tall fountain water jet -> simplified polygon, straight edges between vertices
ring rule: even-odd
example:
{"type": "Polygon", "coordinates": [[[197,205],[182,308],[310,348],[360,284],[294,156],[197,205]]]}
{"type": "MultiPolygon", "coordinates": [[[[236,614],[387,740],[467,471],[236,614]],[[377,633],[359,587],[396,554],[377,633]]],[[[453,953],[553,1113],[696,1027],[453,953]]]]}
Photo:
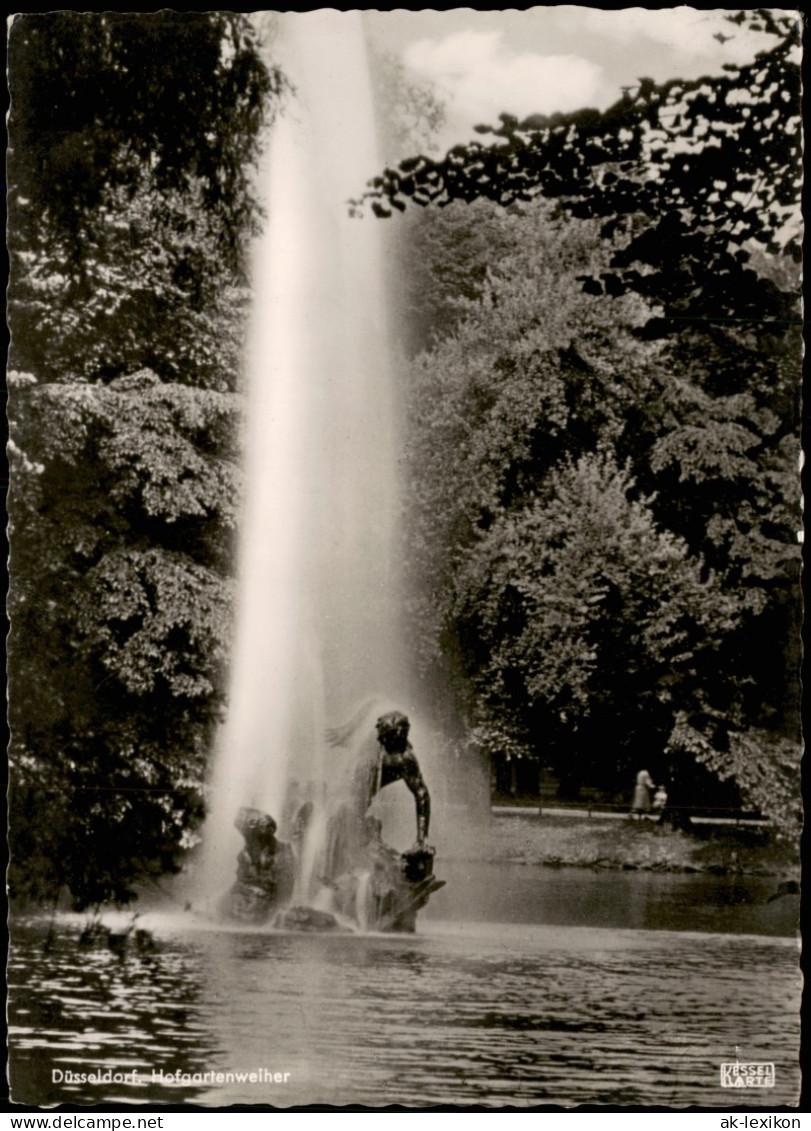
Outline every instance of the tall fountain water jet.
{"type": "Polygon", "coordinates": [[[373,112],[361,14],[325,10],[282,17],[275,55],[295,87],[295,97],[274,126],[267,172],[267,227],[255,254],[253,322],[249,349],[245,506],[241,532],[237,615],[228,716],[219,737],[206,838],[209,847],[206,883],[220,890],[231,876],[239,839],[232,825],[242,805],[280,815],[291,778],[304,783],[324,778],[324,726],[345,717],[370,690],[396,697],[404,685],[398,626],[400,590],[394,538],[397,503],[397,442],[392,384],[389,375],[379,225],[349,218],[347,202],[377,169],[373,112]]]}

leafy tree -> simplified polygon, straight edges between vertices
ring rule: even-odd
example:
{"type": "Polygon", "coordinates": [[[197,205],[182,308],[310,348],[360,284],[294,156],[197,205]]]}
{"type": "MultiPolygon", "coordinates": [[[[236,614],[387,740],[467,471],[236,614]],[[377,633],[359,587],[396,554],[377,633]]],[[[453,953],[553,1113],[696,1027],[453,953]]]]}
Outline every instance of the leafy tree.
{"type": "Polygon", "coordinates": [[[797,737],[798,723],[795,691],[799,644],[797,593],[798,549],[795,536],[799,517],[796,362],[800,344],[793,336],[770,343],[760,335],[725,329],[713,341],[707,336],[700,350],[689,340],[676,341],[664,353],[669,372],[665,398],[659,401],[669,425],[653,440],[645,485],[657,492],[656,513],[717,571],[747,614],[746,621],[729,641],[731,667],[750,721],[797,737]]]}
{"type": "Polygon", "coordinates": [[[10,711],[14,758],[12,883],[42,896],[44,888],[68,885],[79,905],[127,897],[135,875],[164,870],[202,812],[206,752],[223,702],[230,624],[230,540],[239,494],[235,417],[241,407],[235,396],[164,383],[148,370],[101,385],[28,384],[28,395],[17,403],[13,445],[11,698],[10,711]],[[28,847],[45,825],[61,846],[42,877],[28,847]]]}
{"type": "Polygon", "coordinates": [[[605,301],[583,293],[575,278],[584,267],[607,259],[611,249],[596,242],[593,228],[551,222],[548,209],[537,206],[504,214],[503,241],[509,252],[490,262],[479,299],[457,299],[459,318],[455,331],[415,358],[404,378],[409,397],[409,561],[417,654],[426,670],[446,656],[465,668],[467,652],[476,650],[476,634],[460,636],[454,610],[464,598],[459,579],[468,558],[502,516],[526,505],[559,462],[592,451],[601,443],[616,442],[626,429],[626,406],[644,401],[651,380],[651,347],[637,341],[629,331],[644,319],[644,305],[629,298],[605,301]]]}
{"type": "MultiPolygon", "coordinates": [[[[791,656],[784,651],[790,617],[796,615],[795,462],[792,373],[787,347],[761,356],[750,330],[717,328],[714,350],[701,349],[690,334],[657,343],[639,339],[650,308],[641,299],[588,294],[578,279],[600,274],[613,251],[593,222],[564,222],[539,203],[503,211],[476,297],[456,299],[454,329],[414,359],[406,379],[410,397],[412,526],[410,559],[417,651],[431,680],[450,666],[469,720],[486,748],[515,756],[534,755],[609,784],[641,757],[688,784],[685,762],[701,761],[722,779],[734,779],[764,812],[786,816],[791,777],[791,656]],[[754,741],[759,744],[758,772],[747,762],[754,741]]],[[[451,205],[441,224],[451,229],[458,208],[466,230],[469,206],[451,205]]],[[[444,262],[446,244],[437,243],[438,263],[444,262]]]]}
{"type": "Polygon", "coordinates": [[[12,735],[12,890],[43,899],[68,886],[78,906],[131,898],[135,880],[168,868],[202,814],[205,755],[223,703],[232,593],[230,544],[238,502],[239,359],[245,298],[243,273],[246,245],[260,215],[250,176],[264,121],[283,91],[283,77],[265,64],[250,20],[230,13],[129,15],[59,12],[17,17],[10,33],[11,117],[10,177],[12,374],[10,416],[12,442],[10,704],[12,735]]]}
{"type": "Polygon", "coordinates": [[[108,193],[79,229],[53,231],[46,222],[32,240],[20,245],[10,298],[14,361],[23,371],[36,372],[40,380],[59,381],[65,378],[110,379],[148,367],[166,380],[180,380],[211,388],[237,388],[248,301],[247,287],[237,273],[220,268],[217,226],[196,191],[185,197],[157,192],[147,181],[133,199],[122,188],[108,193]],[[64,270],[78,243],[84,259],[77,271],[64,270]]]}
{"type": "Polygon", "coordinates": [[[654,303],[647,329],[652,336],[680,330],[687,321],[749,320],[780,323],[797,320],[796,293],[786,292],[751,267],[750,241],[800,259],[800,237],[797,224],[801,173],[800,87],[796,18],[762,9],[730,15],[730,21],[771,34],[774,44],[748,64],[725,66],[723,75],[657,84],[647,78],[604,113],[586,108],[573,114],[535,115],[523,121],[502,114],[500,127],[478,127],[492,142],[454,146],[443,160],[412,156],[374,180],[365,198],[376,215],[384,217],[412,202],[423,205],[488,198],[504,205],[543,196],[557,200],[572,217],[600,219],[603,237],[625,236],[608,267],[584,280],[591,292],[616,295],[632,289],[654,303]]]}
{"type": "Polygon", "coordinates": [[[11,27],[9,47],[10,87],[9,213],[12,272],[9,300],[13,365],[49,381],[67,376],[112,377],[148,366],[164,377],[209,384],[229,373],[234,384],[244,300],[243,272],[246,243],[260,216],[249,167],[257,157],[263,112],[285,87],[281,75],[263,64],[255,33],[246,17],[230,13],[125,15],[57,12],[18,16],[11,27]]]}
{"type": "Polygon", "coordinates": [[[607,452],[598,452],[564,464],[547,478],[540,495],[497,521],[469,559],[463,574],[464,604],[456,611],[463,631],[477,639],[486,659],[473,673],[485,742],[514,755],[551,748],[561,771],[591,769],[591,779],[607,783],[629,777],[633,765],[658,759],[668,743],[676,714],[701,715],[711,702],[712,682],[707,676],[720,641],[736,622],[738,611],[734,601],[688,552],[686,545],[671,534],[657,530],[647,499],[631,498],[633,483],[607,452]]]}

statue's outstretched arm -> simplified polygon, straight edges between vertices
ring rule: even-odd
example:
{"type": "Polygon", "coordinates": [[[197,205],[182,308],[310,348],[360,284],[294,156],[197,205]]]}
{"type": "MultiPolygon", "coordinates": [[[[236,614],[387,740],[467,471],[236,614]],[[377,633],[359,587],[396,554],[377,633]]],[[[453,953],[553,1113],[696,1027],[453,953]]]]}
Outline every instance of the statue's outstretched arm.
{"type": "Polygon", "coordinates": [[[417,820],[417,837],[418,843],[422,844],[427,841],[429,829],[431,808],[430,795],[424,782],[414,792],[416,804],[417,820]]]}
{"type": "Polygon", "coordinates": [[[419,766],[415,757],[411,758],[406,771],[403,775],[403,779],[415,798],[417,826],[417,841],[420,845],[427,840],[429,829],[431,808],[430,795],[421,773],[419,766]]]}

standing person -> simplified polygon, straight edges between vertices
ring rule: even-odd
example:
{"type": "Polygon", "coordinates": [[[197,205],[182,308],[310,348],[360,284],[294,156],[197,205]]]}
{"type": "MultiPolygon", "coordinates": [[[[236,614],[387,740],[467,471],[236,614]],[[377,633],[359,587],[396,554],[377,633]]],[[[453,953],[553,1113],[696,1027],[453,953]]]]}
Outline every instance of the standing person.
{"type": "Polygon", "coordinates": [[[637,775],[631,807],[632,814],[641,819],[645,815],[651,811],[651,795],[655,789],[655,785],[646,769],[641,769],[637,775]]]}

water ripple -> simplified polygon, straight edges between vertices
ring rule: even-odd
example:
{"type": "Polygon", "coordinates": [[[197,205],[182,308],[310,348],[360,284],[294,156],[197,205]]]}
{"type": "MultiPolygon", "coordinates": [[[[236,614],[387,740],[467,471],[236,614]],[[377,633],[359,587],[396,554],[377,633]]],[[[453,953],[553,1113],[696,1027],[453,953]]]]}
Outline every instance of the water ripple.
{"type": "Polygon", "coordinates": [[[797,1102],[800,987],[795,944],[780,938],[598,929],[431,924],[417,937],[312,937],[234,933],[160,933],[157,949],[146,958],[80,950],[66,929],[46,951],[37,926],[17,931],[9,964],[12,1084],[15,1101],[43,1105],[118,1099],[225,1104],[348,1103],[426,1105],[636,1104],[728,1106],[728,1094],[719,1086],[719,1065],[735,1057],[776,1062],[777,1085],[773,1091],[747,1094],[747,1102],[772,1106],[797,1102]],[[259,1066],[292,1074],[288,1084],[171,1085],[165,1078],[171,1072],[250,1071],[259,1066]],[[144,1077],[137,1085],[54,1082],[59,1072],[133,1071],[144,1077]]]}

